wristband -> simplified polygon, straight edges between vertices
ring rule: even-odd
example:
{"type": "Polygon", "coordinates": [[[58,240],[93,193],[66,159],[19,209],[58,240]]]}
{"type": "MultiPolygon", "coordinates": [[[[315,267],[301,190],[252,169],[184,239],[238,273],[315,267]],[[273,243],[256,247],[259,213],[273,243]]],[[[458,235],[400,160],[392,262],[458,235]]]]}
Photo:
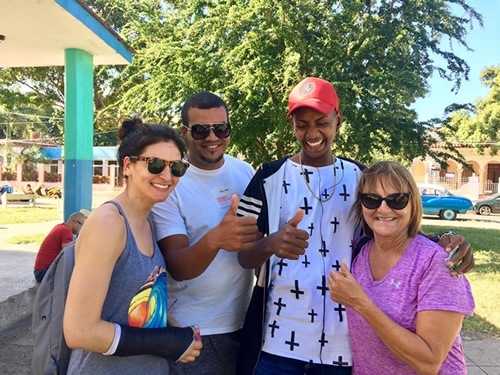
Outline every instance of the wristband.
{"type": "Polygon", "coordinates": [[[438,242],[442,237],[447,236],[457,235],[457,233],[453,231],[448,231],[443,233],[439,235],[438,236],[438,242]]]}
{"type": "Polygon", "coordinates": [[[114,337],[111,345],[107,352],[103,353],[103,355],[113,355],[116,351],[121,335],[121,326],[118,324],[114,323],[115,329],[114,333],[114,337]]]}
{"type": "Polygon", "coordinates": [[[459,234],[453,231],[447,231],[435,236],[428,238],[434,242],[438,243],[442,237],[450,235],[455,235],[459,234]]]}

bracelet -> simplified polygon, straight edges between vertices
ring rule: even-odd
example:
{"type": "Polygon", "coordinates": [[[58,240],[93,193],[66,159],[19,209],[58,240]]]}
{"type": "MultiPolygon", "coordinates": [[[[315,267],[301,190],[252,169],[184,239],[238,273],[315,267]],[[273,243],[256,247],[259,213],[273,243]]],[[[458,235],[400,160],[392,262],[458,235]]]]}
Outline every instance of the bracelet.
{"type": "Polygon", "coordinates": [[[446,232],[445,232],[437,236],[437,241],[438,243],[440,239],[445,236],[457,235],[459,233],[457,233],[453,231],[448,231],[446,232]]]}
{"type": "Polygon", "coordinates": [[[108,355],[106,356],[112,355],[116,352],[117,346],[118,346],[121,335],[121,328],[119,324],[114,323],[115,327],[114,337],[111,345],[107,352],[103,353],[103,355],[108,355]]]}
{"type": "Polygon", "coordinates": [[[428,237],[430,240],[436,243],[438,243],[442,237],[449,235],[455,235],[459,234],[453,231],[448,231],[437,235],[431,236],[433,237],[428,237]]]}

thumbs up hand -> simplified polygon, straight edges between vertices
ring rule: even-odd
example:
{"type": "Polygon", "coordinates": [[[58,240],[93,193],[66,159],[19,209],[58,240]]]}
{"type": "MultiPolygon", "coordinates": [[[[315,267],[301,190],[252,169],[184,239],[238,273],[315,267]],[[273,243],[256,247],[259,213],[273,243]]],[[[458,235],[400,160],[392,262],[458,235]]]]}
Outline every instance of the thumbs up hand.
{"type": "Polygon", "coordinates": [[[239,203],[239,197],[235,194],[232,195],[232,200],[231,205],[226,214],[227,215],[237,216],[237,211],[239,203]]]}
{"type": "Polygon", "coordinates": [[[291,225],[293,228],[297,228],[299,224],[302,220],[304,215],[304,211],[302,209],[298,209],[293,218],[288,221],[287,224],[291,225]]]}
{"type": "Polygon", "coordinates": [[[276,256],[287,259],[296,260],[305,253],[305,249],[309,246],[307,240],[310,236],[306,231],[297,228],[302,220],[305,212],[301,209],[298,209],[293,217],[278,231],[268,236],[268,240],[270,241],[269,247],[276,256]]]}
{"type": "Polygon", "coordinates": [[[348,277],[351,276],[352,278],[352,275],[349,270],[347,266],[346,261],[344,258],[341,263],[341,272],[344,277],[348,277]]]}
{"type": "Polygon", "coordinates": [[[210,237],[216,242],[215,247],[229,251],[233,251],[237,252],[251,249],[253,241],[257,240],[257,235],[258,231],[256,218],[248,216],[237,216],[237,212],[239,203],[239,198],[237,194],[233,194],[231,205],[219,225],[212,230],[214,235],[210,237]]]}
{"type": "Polygon", "coordinates": [[[328,279],[328,283],[331,299],[345,306],[354,308],[364,303],[364,299],[367,297],[363,289],[356,280],[347,267],[346,261],[344,258],[341,263],[340,271],[331,270],[328,279]]]}

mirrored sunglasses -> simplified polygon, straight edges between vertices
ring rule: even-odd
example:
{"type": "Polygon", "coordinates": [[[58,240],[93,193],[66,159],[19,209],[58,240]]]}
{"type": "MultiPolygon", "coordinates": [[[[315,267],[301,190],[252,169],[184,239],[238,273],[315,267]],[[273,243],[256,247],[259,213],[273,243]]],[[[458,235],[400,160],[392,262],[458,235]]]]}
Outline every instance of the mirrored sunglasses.
{"type": "Polygon", "coordinates": [[[191,133],[193,139],[197,140],[201,140],[205,139],[209,136],[211,129],[218,138],[223,139],[229,137],[231,133],[231,125],[228,123],[217,123],[215,124],[194,124],[190,127],[183,125],[184,128],[188,129],[191,133]]]}
{"type": "Polygon", "coordinates": [[[189,166],[189,163],[180,160],[174,161],[169,161],[154,157],[130,156],[130,160],[134,162],[137,161],[147,161],[147,165],[148,171],[152,174],[160,174],[164,169],[167,165],[170,168],[170,172],[173,176],[178,177],[182,177],[185,173],[189,166]]]}
{"type": "Polygon", "coordinates": [[[364,207],[368,209],[376,209],[380,207],[383,201],[385,201],[389,208],[396,210],[401,210],[405,208],[408,204],[411,196],[409,193],[397,193],[389,195],[386,197],[382,197],[376,194],[367,193],[365,194],[361,194],[361,202],[364,207]]]}

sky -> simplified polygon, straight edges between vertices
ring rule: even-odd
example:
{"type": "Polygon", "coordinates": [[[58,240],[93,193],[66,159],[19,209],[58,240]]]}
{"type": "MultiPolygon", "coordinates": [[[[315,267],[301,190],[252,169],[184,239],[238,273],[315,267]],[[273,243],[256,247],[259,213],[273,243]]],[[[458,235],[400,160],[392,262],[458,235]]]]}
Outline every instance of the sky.
{"type": "Polygon", "coordinates": [[[469,46],[473,51],[467,51],[464,47],[453,44],[453,51],[470,65],[469,81],[462,80],[461,87],[457,94],[451,92],[453,84],[439,77],[437,73],[429,78],[429,92],[426,97],[417,100],[413,107],[417,112],[419,121],[424,121],[436,117],[444,117],[444,110],[449,104],[456,103],[462,104],[469,103],[475,103],[477,99],[483,98],[488,95],[488,88],[482,85],[479,78],[481,70],[489,66],[500,66],[500,0],[466,0],[467,4],[483,16],[483,28],[477,22],[473,22],[473,29],[468,32],[466,39],[469,46]]]}

